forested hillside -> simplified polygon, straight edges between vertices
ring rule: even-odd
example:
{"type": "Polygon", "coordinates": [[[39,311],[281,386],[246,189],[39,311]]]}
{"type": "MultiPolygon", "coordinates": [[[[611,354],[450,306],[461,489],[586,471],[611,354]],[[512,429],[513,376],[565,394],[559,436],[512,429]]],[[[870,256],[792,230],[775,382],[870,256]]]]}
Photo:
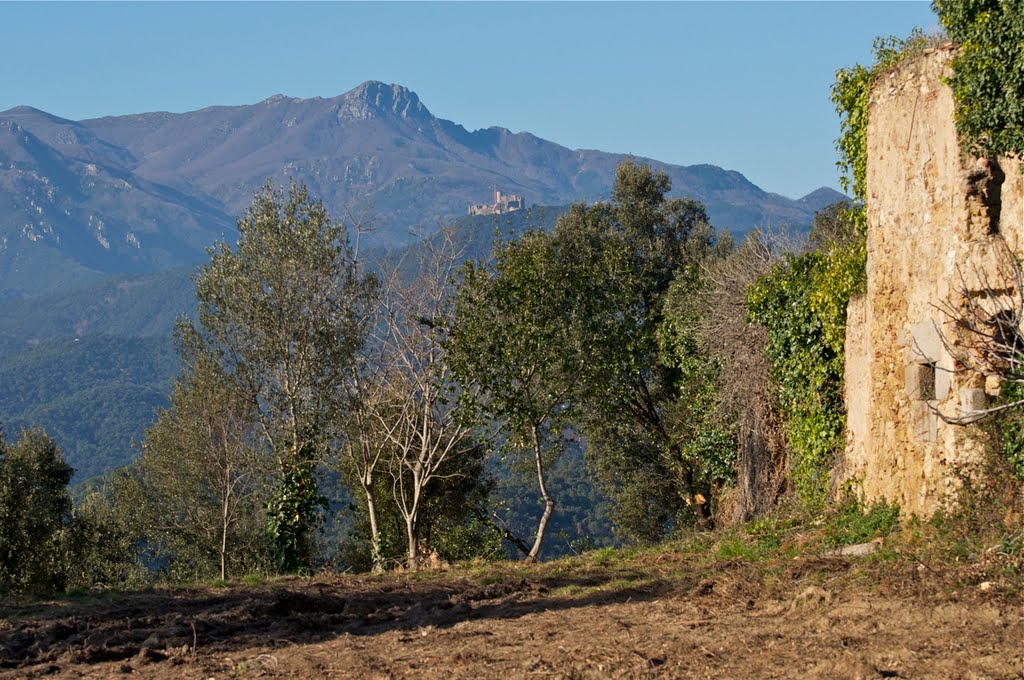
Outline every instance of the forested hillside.
{"type": "Polygon", "coordinates": [[[79,339],[65,338],[42,341],[32,349],[5,355],[0,363],[0,412],[4,429],[15,436],[22,427],[43,427],[63,448],[65,457],[75,470],[75,482],[106,473],[129,462],[136,454],[131,442],[141,440],[142,428],[152,420],[156,408],[166,405],[172,377],[178,368],[170,336],[165,335],[142,338],[90,335],[79,339]]]}
{"type": "MultiPolygon", "coordinates": [[[[141,440],[144,428],[153,421],[155,407],[166,405],[171,381],[178,368],[173,356],[173,329],[178,319],[195,312],[194,266],[149,275],[115,276],[69,291],[32,298],[0,301],[0,421],[11,434],[26,425],[41,426],[55,437],[75,471],[76,482],[101,474],[129,462],[136,454],[129,443],[141,440]]],[[[550,230],[563,208],[540,207],[500,216],[463,217],[452,224],[452,234],[460,245],[459,261],[488,258],[496,236],[514,238],[528,229],[550,230]]],[[[389,252],[378,249],[363,251],[369,267],[382,262],[400,262],[408,277],[416,274],[418,252],[425,246],[418,243],[389,252]]]]}

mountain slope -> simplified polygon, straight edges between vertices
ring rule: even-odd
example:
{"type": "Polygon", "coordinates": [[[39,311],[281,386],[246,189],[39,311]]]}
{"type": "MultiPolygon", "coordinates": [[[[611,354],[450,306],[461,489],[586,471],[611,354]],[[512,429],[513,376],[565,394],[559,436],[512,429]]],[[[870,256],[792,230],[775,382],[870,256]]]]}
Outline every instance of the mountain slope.
{"type": "Polygon", "coordinates": [[[95,336],[79,339],[52,340],[15,354],[6,355],[0,363],[0,421],[9,435],[16,436],[20,427],[39,426],[45,429],[64,450],[66,460],[75,468],[75,481],[104,473],[131,460],[135,456],[131,443],[140,439],[143,429],[152,421],[156,408],[166,404],[177,362],[170,337],[130,338],[95,336]]]}
{"type": "MultiPolygon", "coordinates": [[[[66,289],[106,274],[152,272],[195,261],[215,238],[233,233],[233,217],[247,208],[255,191],[268,180],[281,185],[290,179],[305,182],[337,219],[372,223],[371,245],[395,247],[412,241],[411,229],[432,229],[466,212],[467,205],[487,201],[493,187],[525,195],[528,204],[559,205],[608,195],[621,154],[589,150],[572,150],[534,136],[497,127],[471,132],[456,123],[434,117],[415,93],[403,87],[371,81],[335,98],[296,99],[277,95],[255,105],[211,107],[187,113],[149,113],[73,122],[24,105],[0,113],[0,297],[24,296],[66,289]]],[[[809,226],[814,211],[842,195],[824,188],[796,201],[764,191],[738,173],[709,165],[675,166],[642,159],[665,171],[673,179],[673,193],[704,201],[714,224],[740,234],[761,223],[809,226]]]]}
{"type": "MultiPolygon", "coordinates": [[[[524,193],[528,203],[555,205],[608,195],[621,154],[569,149],[527,133],[513,133],[499,126],[470,132],[458,124],[434,117],[415,93],[402,86],[370,81],[334,98],[295,99],[277,95],[255,105],[208,108],[183,114],[155,113],[84,120],[82,126],[138,159],[132,170],[150,180],[203,191],[235,214],[246,208],[254,191],[270,177],[280,184],[289,176],[306,182],[337,216],[368,213],[378,219],[382,241],[390,243],[403,239],[409,227],[464,214],[467,205],[485,200],[494,185],[506,192],[524,193]]],[[[706,203],[715,225],[742,232],[764,221],[809,224],[814,210],[805,204],[765,192],[739,174],[709,165],[673,166],[651,161],[673,178],[674,194],[691,196],[706,203]]]]}
{"type": "MultiPolygon", "coordinates": [[[[88,478],[129,462],[135,456],[129,442],[141,439],[144,428],[152,422],[155,407],[164,405],[178,365],[173,351],[172,332],[176,320],[195,310],[194,267],[187,266],[153,274],[112,276],[74,290],[24,299],[0,300],[0,423],[13,435],[21,426],[42,425],[63,446],[67,460],[76,470],[76,480],[88,478]]],[[[454,223],[454,238],[464,246],[463,258],[488,257],[496,232],[508,238],[529,228],[550,229],[560,209],[543,208],[496,216],[463,217],[454,223]]],[[[419,246],[388,252],[377,250],[365,253],[368,264],[389,259],[403,262],[411,275],[418,262],[419,246]]]]}
{"type": "MultiPolygon", "coordinates": [[[[114,272],[154,272],[201,258],[205,247],[219,235],[234,229],[230,218],[220,210],[175,189],[146,180],[119,165],[100,163],[96,152],[97,162],[65,155],[14,121],[0,119],[0,296],[33,295],[67,288],[114,272]]],[[[82,150],[71,144],[72,151],[82,150]]]]}

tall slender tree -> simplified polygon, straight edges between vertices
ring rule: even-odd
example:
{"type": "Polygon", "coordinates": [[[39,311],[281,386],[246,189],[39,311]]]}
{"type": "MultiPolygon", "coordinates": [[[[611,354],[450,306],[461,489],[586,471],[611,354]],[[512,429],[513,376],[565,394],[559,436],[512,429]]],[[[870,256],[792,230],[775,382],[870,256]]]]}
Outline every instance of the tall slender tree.
{"type": "Polygon", "coordinates": [[[263,527],[269,465],[266,448],[254,437],[256,421],[253,405],[206,354],[188,357],[183,354],[183,373],[172,391],[170,408],[160,412],[155,424],[147,430],[141,453],[135,464],[148,540],[166,546],[174,569],[184,578],[210,577],[215,569],[221,579],[266,566],[263,527]]]}
{"type": "Polygon", "coordinates": [[[503,429],[512,452],[526,452],[533,459],[538,491],[544,506],[532,546],[525,554],[531,562],[539,557],[548,524],[557,504],[546,483],[546,472],[563,451],[573,409],[573,394],[588,357],[580,343],[586,337],[580,326],[591,318],[593,298],[587,294],[587,272],[575,266],[573,260],[563,260],[551,237],[541,232],[528,232],[518,240],[495,247],[493,266],[467,264],[457,298],[453,328],[449,339],[450,359],[455,377],[465,385],[477,388],[478,407],[503,429]]]}
{"type": "Polygon", "coordinates": [[[322,503],[313,474],[335,436],[339,409],[345,408],[345,374],[366,334],[366,303],[375,281],[359,268],[344,225],[331,220],[321,202],[312,198],[305,187],[292,184],[285,192],[268,185],[255,195],[252,205],[238,221],[238,246],[223,242],[211,250],[211,261],[197,274],[198,328],[194,330],[202,345],[252,403],[263,441],[276,462],[277,487],[269,503],[269,530],[273,534],[280,568],[286,571],[307,569],[311,559],[310,540],[322,503]]]}

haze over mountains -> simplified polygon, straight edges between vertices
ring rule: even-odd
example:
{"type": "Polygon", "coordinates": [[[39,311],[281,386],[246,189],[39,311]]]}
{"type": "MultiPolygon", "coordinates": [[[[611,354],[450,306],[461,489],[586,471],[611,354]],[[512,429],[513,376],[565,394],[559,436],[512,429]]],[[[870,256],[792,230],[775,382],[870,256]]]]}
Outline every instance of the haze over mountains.
{"type": "MultiPolygon", "coordinates": [[[[397,247],[409,241],[412,227],[434,228],[438,223],[465,214],[467,205],[488,200],[493,185],[506,192],[523,193],[529,204],[556,205],[607,196],[621,154],[569,149],[531,135],[496,127],[470,132],[456,123],[434,117],[415,94],[405,87],[369,81],[335,98],[294,99],[278,95],[249,106],[216,106],[182,114],[148,113],[73,122],[24,105],[0,113],[0,296],[22,296],[62,289],[109,273],[154,272],[202,258],[204,247],[233,230],[234,218],[248,206],[255,191],[269,179],[280,185],[290,178],[305,182],[336,218],[369,219],[374,224],[373,243],[397,247]]],[[[673,178],[673,194],[691,196],[706,203],[714,225],[741,232],[763,223],[808,225],[814,212],[842,195],[824,188],[796,201],[763,191],[738,173],[709,165],[673,166],[654,162],[673,178]]]]}

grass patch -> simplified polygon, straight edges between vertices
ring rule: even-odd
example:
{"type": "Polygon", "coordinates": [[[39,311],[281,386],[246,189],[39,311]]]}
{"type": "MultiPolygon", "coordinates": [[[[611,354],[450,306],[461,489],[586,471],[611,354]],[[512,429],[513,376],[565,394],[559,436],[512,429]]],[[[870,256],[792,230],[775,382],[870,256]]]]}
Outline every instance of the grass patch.
{"type": "Polygon", "coordinates": [[[899,506],[882,501],[866,508],[860,503],[855,501],[847,501],[838,508],[838,512],[825,523],[824,540],[825,545],[832,548],[867,542],[876,538],[889,536],[899,528],[900,522],[899,506]]]}
{"type": "Polygon", "coordinates": [[[717,558],[722,560],[739,559],[746,561],[757,561],[765,558],[765,553],[758,548],[756,544],[750,543],[739,537],[732,537],[720,541],[715,554],[717,558]]]}

